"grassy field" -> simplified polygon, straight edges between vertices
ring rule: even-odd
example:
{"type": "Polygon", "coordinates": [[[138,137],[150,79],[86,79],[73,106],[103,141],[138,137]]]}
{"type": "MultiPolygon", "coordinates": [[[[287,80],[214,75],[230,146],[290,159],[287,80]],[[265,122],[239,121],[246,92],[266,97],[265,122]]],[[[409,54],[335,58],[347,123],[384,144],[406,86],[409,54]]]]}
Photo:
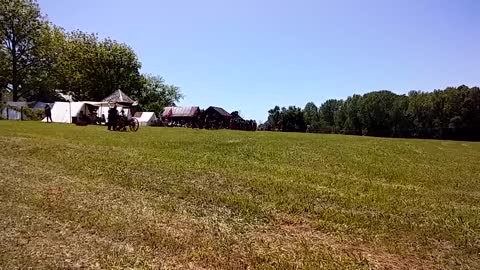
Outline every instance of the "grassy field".
{"type": "Polygon", "coordinates": [[[105,128],[28,122],[0,121],[0,268],[71,268],[84,267],[96,269],[134,268],[227,269],[377,269],[480,269],[480,143],[424,140],[390,139],[333,135],[294,134],[262,132],[216,131],[167,128],[142,128],[136,133],[108,132],[105,128]]]}

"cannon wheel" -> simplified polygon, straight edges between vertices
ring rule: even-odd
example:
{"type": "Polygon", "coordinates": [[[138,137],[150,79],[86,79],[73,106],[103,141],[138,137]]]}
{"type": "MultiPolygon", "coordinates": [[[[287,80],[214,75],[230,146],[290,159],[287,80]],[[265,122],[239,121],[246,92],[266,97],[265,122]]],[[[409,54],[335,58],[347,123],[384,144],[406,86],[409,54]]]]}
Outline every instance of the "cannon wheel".
{"type": "Polygon", "coordinates": [[[132,131],[134,132],[138,131],[139,127],[139,123],[138,119],[134,118],[132,118],[129,128],[131,132],[132,131]]]}

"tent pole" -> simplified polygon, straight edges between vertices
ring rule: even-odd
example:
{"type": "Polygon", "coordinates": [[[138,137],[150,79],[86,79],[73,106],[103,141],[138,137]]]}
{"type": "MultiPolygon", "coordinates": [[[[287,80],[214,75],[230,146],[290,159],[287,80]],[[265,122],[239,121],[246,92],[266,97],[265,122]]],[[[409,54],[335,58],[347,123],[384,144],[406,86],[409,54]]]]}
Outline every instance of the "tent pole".
{"type": "Polygon", "coordinates": [[[70,119],[70,123],[72,123],[72,119],[71,108],[71,101],[69,101],[69,111],[70,119]]]}

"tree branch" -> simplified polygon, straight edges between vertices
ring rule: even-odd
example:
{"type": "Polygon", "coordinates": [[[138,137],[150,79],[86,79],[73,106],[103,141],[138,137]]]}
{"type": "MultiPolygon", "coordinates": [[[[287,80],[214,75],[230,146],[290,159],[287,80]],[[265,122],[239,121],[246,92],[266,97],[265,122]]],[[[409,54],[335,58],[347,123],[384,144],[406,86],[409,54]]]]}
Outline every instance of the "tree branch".
{"type": "Polygon", "coordinates": [[[29,67],[30,67],[36,62],[32,61],[28,63],[17,69],[18,72],[22,72],[29,67]]]}

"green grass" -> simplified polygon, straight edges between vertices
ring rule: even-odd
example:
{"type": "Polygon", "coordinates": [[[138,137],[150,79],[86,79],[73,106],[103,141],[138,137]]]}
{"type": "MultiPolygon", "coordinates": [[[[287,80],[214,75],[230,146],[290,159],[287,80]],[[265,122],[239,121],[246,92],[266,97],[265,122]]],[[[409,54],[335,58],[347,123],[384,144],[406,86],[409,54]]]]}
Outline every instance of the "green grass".
{"type": "Polygon", "coordinates": [[[374,138],[336,135],[294,134],[264,132],[214,131],[168,128],[142,128],[136,133],[108,132],[105,128],[28,122],[0,121],[0,269],[27,268],[124,268],[147,269],[155,268],[290,269],[364,269],[379,268],[402,269],[480,269],[480,143],[374,138]]]}

